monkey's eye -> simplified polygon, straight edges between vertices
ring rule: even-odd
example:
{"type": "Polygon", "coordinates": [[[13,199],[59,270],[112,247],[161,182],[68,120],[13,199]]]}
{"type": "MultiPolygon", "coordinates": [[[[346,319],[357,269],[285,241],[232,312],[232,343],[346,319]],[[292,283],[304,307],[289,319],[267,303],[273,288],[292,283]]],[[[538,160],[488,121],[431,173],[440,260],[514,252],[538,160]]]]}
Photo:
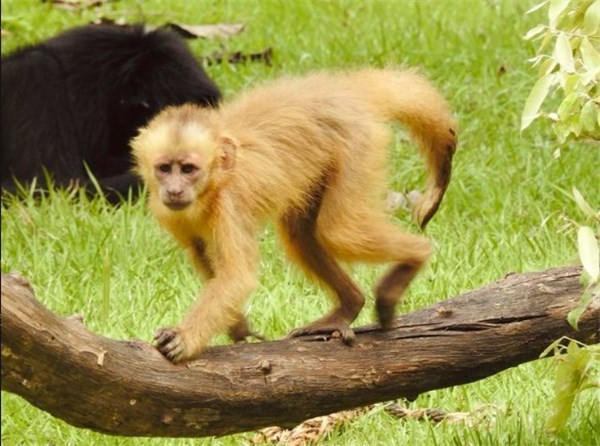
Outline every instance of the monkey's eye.
{"type": "Polygon", "coordinates": [[[181,172],[184,174],[191,174],[197,171],[199,169],[193,164],[188,164],[183,164],[181,167],[181,172]]]}
{"type": "Polygon", "coordinates": [[[164,163],[166,164],[161,164],[157,166],[157,169],[162,173],[171,173],[171,171],[172,169],[170,164],[164,163]]]}

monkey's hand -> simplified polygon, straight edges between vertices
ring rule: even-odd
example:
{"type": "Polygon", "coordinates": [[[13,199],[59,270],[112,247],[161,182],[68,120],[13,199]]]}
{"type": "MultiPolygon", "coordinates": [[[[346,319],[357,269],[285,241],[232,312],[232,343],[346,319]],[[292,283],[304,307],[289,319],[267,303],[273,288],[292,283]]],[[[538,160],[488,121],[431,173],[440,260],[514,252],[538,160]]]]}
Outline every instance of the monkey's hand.
{"type": "Polygon", "coordinates": [[[154,337],[156,343],[156,347],[162,355],[174,363],[178,363],[183,361],[192,359],[197,356],[204,349],[194,345],[186,339],[185,332],[177,327],[171,327],[169,328],[163,328],[158,330],[154,337]]]}
{"type": "Polygon", "coordinates": [[[348,324],[342,321],[335,321],[319,320],[306,326],[295,329],[290,332],[287,337],[289,338],[307,335],[313,335],[320,334],[327,335],[333,338],[340,337],[345,344],[350,345],[355,341],[355,334],[348,324]]]}

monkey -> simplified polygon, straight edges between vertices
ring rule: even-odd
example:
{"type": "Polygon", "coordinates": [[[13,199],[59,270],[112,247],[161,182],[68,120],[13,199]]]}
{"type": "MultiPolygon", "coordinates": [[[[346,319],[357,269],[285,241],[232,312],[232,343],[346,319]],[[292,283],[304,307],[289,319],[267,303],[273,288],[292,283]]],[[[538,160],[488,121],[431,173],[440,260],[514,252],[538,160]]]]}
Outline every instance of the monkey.
{"type": "Polygon", "coordinates": [[[174,364],[195,359],[205,350],[214,334],[228,332],[235,341],[253,335],[242,313],[245,301],[258,285],[257,273],[259,258],[257,232],[265,221],[272,220],[288,257],[333,296],[336,306],[320,319],[290,332],[291,338],[311,334],[339,335],[344,343],[352,344],[356,336],[350,326],[363,307],[366,298],[342,266],[342,262],[392,263],[375,287],[376,314],[383,329],[391,328],[397,302],[433,252],[428,239],[403,232],[390,220],[385,203],[387,159],[391,130],[388,120],[407,126],[425,159],[428,172],[428,187],[414,209],[414,216],[423,229],[437,211],[451,178],[452,159],[457,145],[456,124],[445,98],[426,78],[413,69],[362,69],[336,72],[319,72],[303,77],[285,77],[270,84],[259,86],[211,111],[192,105],[168,107],[142,129],[131,142],[136,171],[147,185],[149,210],[188,252],[199,274],[207,279],[200,297],[178,326],[157,330],[154,340],[158,350],[174,364]]]}
{"type": "Polygon", "coordinates": [[[131,170],[132,164],[129,142],[137,130],[164,107],[190,102],[206,106],[216,106],[222,97],[219,89],[208,76],[180,37],[167,30],[148,31],[142,26],[87,25],[68,30],[43,42],[25,47],[3,57],[1,67],[1,124],[2,190],[13,194],[18,192],[17,183],[27,187],[35,181],[35,187],[45,191],[51,185],[59,188],[78,183],[92,197],[98,192],[87,172],[88,168],[97,181],[103,195],[112,203],[118,203],[130,193],[135,195],[139,192],[140,180],[131,170]]]}

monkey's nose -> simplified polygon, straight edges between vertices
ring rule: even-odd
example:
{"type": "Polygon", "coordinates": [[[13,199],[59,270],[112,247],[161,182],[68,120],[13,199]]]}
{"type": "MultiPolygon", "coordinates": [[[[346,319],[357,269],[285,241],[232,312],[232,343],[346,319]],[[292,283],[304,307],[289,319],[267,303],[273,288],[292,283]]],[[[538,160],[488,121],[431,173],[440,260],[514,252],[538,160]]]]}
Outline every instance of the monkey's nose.
{"type": "Polygon", "coordinates": [[[167,191],[168,196],[171,198],[178,198],[182,196],[183,194],[183,190],[181,189],[171,189],[167,191]]]}

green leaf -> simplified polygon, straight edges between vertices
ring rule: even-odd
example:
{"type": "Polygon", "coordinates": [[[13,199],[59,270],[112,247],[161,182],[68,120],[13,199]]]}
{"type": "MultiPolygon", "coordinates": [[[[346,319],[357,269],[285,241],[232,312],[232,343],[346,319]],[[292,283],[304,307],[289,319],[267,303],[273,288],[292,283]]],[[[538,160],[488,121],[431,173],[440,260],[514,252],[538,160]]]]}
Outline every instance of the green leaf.
{"type": "Polygon", "coordinates": [[[553,129],[559,140],[559,144],[564,144],[572,132],[570,126],[567,125],[560,121],[554,124],[553,129]]]}
{"type": "Polygon", "coordinates": [[[572,134],[576,137],[580,137],[582,126],[580,120],[580,112],[584,98],[580,93],[575,92],[565,97],[565,98],[557,109],[557,113],[560,120],[554,125],[554,129],[561,142],[563,142],[572,134]]]}
{"type": "Polygon", "coordinates": [[[563,13],[567,8],[569,6],[570,0],[551,0],[550,3],[548,13],[549,23],[551,28],[556,28],[559,21],[563,13]]]}
{"type": "Polygon", "coordinates": [[[578,93],[574,92],[566,96],[558,108],[557,113],[561,121],[565,122],[565,123],[569,121],[571,117],[578,114],[580,109],[580,103],[582,99],[578,93]]]}
{"type": "Polygon", "coordinates": [[[598,0],[588,7],[584,17],[583,30],[584,33],[590,35],[596,34],[600,26],[600,0],[598,0]]]}
{"type": "Polygon", "coordinates": [[[544,0],[544,1],[536,5],[535,5],[527,11],[526,12],[525,14],[529,14],[534,12],[540,9],[546,5],[550,0],[544,0]]]}
{"type": "Polygon", "coordinates": [[[578,235],[578,248],[580,259],[584,269],[589,275],[593,283],[597,282],[600,277],[600,250],[592,228],[587,226],[583,226],[579,228],[578,235]]]}
{"type": "Polygon", "coordinates": [[[596,126],[597,116],[600,112],[599,108],[592,100],[588,100],[584,105],[581,110],[580,117],[580,121],[582,126],[582,130],[588,135],[592,135],[599,130],[596,126]]]}
{"type": "Polygon", "coordinates": [[[557,37],[555,49],[554,56],[561,66],[563,70],[569,73],[575,72],[574,60],[571,46],[568,38],[566,34],[561,32],[557,37]]]}
{"type": "Polygon", "coordinates": [[[573,187],[573,190],[572,190],[574,198],[578,206],[583,212],[587,217],[594,217],[595,213],[592,207],[590,206],[576,187],[573,187]]]}
{"type": "Polygon", "coordinates": [[[552,406],[552,413],[547,422],[547,429],[552,433],[557,433],[565,427],[571,412],[574,401],[580,391],[586,377],[587,369],[591,356],[588,349],[580,347],[572,340],[567,347],[567,354],[561,356],[557,358],[557,362],[555,386],[555,395],[552,406]]]}
{"type": "MultiPolygon", "coordinates": [[[[591,71],[595,71],[600,69],[600,53],[596,50],[587,37],[584,37],[579,48],[582,56],[583,63],[587,70],[591,71]]],[[[600,2],[598,6],[600,7],[600,2]]]]}
{"type": "Polygon", "coordinates": [[[562,87],[564,91],[564,95],[567,96],[577,92],[580,82],[580,77],[576,72],[571,74],[567,74],[563,76],[562,81],[562,87]]]}
{"type": "Polygon", "coordinates": [[[528,62],[532,63],[532,66],[535,66],[540,63],[543,59],[549,57],[545,55],[539,55],[532,58],[527,59],[528,62]]]}
{"type": "Polygon", "coordinates": [[[554,36],[553,33],[546,33],[540,44],[540,45],[537,50],[537,54],[541,53],[545,50],[546,46],[554,40],[554,36]]]}
{"type": "Polygon", "coordinates": [[[527,32],[523,38],[525,39],[523,40],[530,40],[542,33],[542,32],[546,30],[547,26],[542,24],[540,24],[531,29],[527,32]]]}
{"type": "Polygon", "coordinates": [[[590,85],[589,88],[593,88],[593,85],[597,83],[598,84],[600,84],[600,69],[598,69],[594,71],[589,71],[581,73],[580,77],[581,79],[581,83],[584,87],[589,85],[589,84],[593,82],[594,84],[590,85]]]}
{"type": "Polygon", "coordinates": [[[561,337],[553,342],[540,354],[539,358],[543,358],[551,355],[558,356],[564,348],[563,342],[569,338],[565,337],[561,337]]]}
{"type": "Polygon", "coordinates": [[[527,128],[537,116],[539,110],[549,91],[550,87],[554,81],[554,74],[548,74],[538,79],[531,91],[525,103],[521,118],[521,131],[527,128]]]}
{"type": "Polygon", "coordinates": [[[578,304],[568,313],[567,318],[568,323],[576,330],[579,330],[578,326],[578,322],[581,316],[588,306],[592,300],[592,294],[588,289],[581,297],[578,304]]]}
{"type": "Polygon", "coordinates": [[[552,72],[558,63],[554,58],[549,57],[540,64],[539,71],[539,76],[543,76],[552,72]]]}

